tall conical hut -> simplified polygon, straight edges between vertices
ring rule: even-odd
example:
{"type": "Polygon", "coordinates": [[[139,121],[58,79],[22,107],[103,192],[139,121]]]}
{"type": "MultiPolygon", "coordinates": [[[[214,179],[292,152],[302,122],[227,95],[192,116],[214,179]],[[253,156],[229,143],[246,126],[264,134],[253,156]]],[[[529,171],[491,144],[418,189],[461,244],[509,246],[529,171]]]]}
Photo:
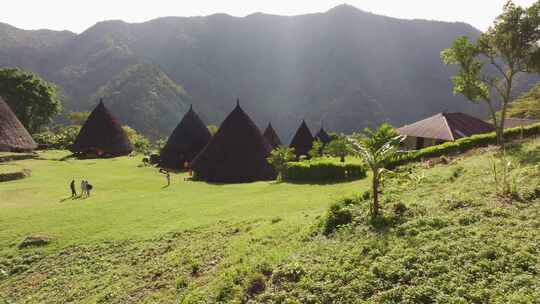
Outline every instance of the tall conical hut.
{"type": "Polygon", "coordinates": [[[263,134],[263,135],[272,148],[273,149],[274,149],[279,146],[283,144],[282,143],[279,137],[275,131],[271,123],[269,123],[263,134]]]}
{"type": "Polygon", "coordinates": [[[309,151],[312,149],[314,140],[315,140],[305,121],[302,122],[291,142],[290,147],[294,148],[296,157],[299,158],[302,156],[309,157],[309,151]]]}
{"type": "Polygon", "coordinates": [[[315,137],[317,139],[323,143],[323,145],[324,145],[328,144],[331,140],[331,138],[325,130],[323,125],[321,128],[317,133],[315,137]]]}
{"type": "Polygon", "coordinates": [[[184,169],[184,163],[186,162],[190,163],[203,149],[210,141],[212,136],[207,127],[196,113],[191,105],[189,110],[169,137],[167,142],[160,154],[160,167],[178,170],[184,169]]]}
{"type": "Polygon", "coordinates": [[[217,183],[235,183],[250,182],[275,179],[276,173],[266,160],[271,151],[271,147],[263,136],[258,128],[246,113],[242,109],[238,103],[234,109],[226,118],[218,130],[209,143],[192,162],[192,167],[195,173],[196,178],[210,182],[217,183]]]}
{"type": "Polygon", "coordinates": [[[38,148],[36,143],[26,129],[19,120],[6,102],[0,97],[0,152],[28,152],[38,148]]]}
{"type": "Polygon", "coordinates": [[[131,142],[122,128],[120,123],[105,106],[101,99],[99,103],[92,112],[82,127],[74,143],[70,149],[73,153],[88,156],[116,157],[130,154],[134,150],[131,142]]]}

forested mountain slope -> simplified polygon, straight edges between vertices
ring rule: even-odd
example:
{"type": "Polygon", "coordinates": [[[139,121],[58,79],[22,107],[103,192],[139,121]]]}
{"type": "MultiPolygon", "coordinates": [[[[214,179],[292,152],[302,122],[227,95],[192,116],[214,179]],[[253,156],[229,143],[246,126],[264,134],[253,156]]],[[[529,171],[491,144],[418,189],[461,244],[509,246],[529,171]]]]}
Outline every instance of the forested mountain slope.
{"type": "MultiPolygon", "coordinates": [[[[155,76],[164,74],[185,90],[208,123],[218,124],[233,107],[236,98],[240,97],[242,105],[261,127],[271,120],[282,137],[289,138],[301,119],[305,118],[314,130],[323,121],[329,130],[350,132],[385,121],[398,125],[443,110],[481,113],[481,107],[472,105],[460,96],[453,96],[450,78],[454,70],[443,65],[439,57],[440,50],[449,46],[456,37],[466,35],[474,38],[480,33],[468,24],[417,20],[403,20],[371,14],[344,4],[324,13],[287,17],[259,13],[240,18],[220,14],[203,17],[169,17],[136,24],[114,21],[101,22],[79,35],[67,32],[37,31],[24,31],[0,24],[0,66],[18,66],[34,71],[64,88],[67,110],[83,110],[93,106],[93,96],[104,86],[135,64],[149,64],[160,70],[155,76]]],[[[148,103],[147,107],[170,108],[171,99],[149,100],[147,94],[134,95],[124,92],[120,95],[132,97],[121,102],[139,104],[148,103]]],[[[136,128],[148,132],[142,112],[130,118],[119,112],[121,119],[128,120],[136,128]]],[[[164,129],[160,128],[149,133],[167,135],[164,129]]]]}

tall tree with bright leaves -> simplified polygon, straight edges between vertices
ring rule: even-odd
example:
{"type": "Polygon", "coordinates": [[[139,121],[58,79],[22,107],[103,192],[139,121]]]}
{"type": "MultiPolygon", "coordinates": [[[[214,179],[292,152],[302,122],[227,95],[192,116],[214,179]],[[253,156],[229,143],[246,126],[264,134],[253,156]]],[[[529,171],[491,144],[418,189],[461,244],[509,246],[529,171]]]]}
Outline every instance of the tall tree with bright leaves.
{"type": "Polygon", "coordinates": [[[21,122],[30,133],[36,133],[44,126],[51,122],[52,120],[62,109],[58,91],[56,86],[44,80],[35,74],[14,68],[7,68],[5,69],[0,69],[0,96],[4,98],[10,107],[21,122]]]}
{"type": "Polygon", "coordinates": [[[520,76],[527,73],[538,73],[540,69],[540,0],[536,2],[528,8],[519,7],[509,0],[505,5],[502,14],[495,20],[493,25],[474,42],[469,41],[468,37],[462,37],[455,40],[451,48],[442,51],[441,56],[445,64],[458,66],[459,70],[452,79],[454,84],[454,93],[463,95],[472,102],[485,102],[488,106],[497,135],[497,143],[502,146],[504,142],[504,129],[508,106],[514,97],[514,91],[520,76]],[[497,115],[497,109],[501,109],[501,116],[497,115]]]}

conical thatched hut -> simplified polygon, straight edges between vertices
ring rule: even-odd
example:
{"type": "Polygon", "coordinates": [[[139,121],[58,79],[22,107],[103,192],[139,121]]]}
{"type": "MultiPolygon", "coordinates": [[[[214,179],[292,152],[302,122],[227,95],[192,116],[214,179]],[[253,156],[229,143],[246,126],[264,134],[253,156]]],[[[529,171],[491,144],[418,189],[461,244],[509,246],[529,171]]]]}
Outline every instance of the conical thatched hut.
{"type": "Polygon", "coordinates": [[[81,154],[101,156],[118,156],[127,155],[133,151],[133,147],[117,119],[115,118],[100,100],[98,106],[94,109],[81,129],[74,143],[71,148],[71,151],[77,154],[81,154]]]}
{"type": "Polygon", "coordinates": [[[37,148],[37,145],[28,132],[12,111],[5,101],[0,97],[0,152],[26,152],[31,151],[37,148]]]}
{"type": "Polygon", "coordinates": [[[219,129],[210,142],[192,162],[192,167],[195,172],[196,177],[209,182],[222,183],[232,183],[249,182],[274,179],[276,176],[274,169],[269,165],[266,159],[271,152],[271,148],[254,123],[238,104],[234,110],[230,113],[221,125],[219,129]]]}
{"type": "Polygon", "coordinates": [[[291,142],[290,147],[294,148],[296,157],[299,158],[303,156],[309,157],[309,151],[312,149],[313,145],[314,138],[305,121],[303,121],[296,133],[291,142]]]}
{"type": "Polygon", "coordinates": [[[331,138],[328,134],[324,129],[324,127],[321,127],[321,128],[317,134],[316,134],[315,138],[321,141],[323,144],[324,145],[328,144],[331,140],[331,138]]]}
{"type": "Polygon", "coordinates": [[[263,134],[264,137],[273,149],[281,145],[282,145],[281,141],[279,137],[273,128],[270,122],[263,134]]]}
{"type": "Polygon", "coordinates": [[[181,121],[171,134],[166,144],[160,154],[160,166],[165,168],[176,169],[183,169],[185,161],[191,162],[202,150],[210,141],[212,136],[204,123],[195,112],[191,106],[187,113],[186,113],[181,121]]]}

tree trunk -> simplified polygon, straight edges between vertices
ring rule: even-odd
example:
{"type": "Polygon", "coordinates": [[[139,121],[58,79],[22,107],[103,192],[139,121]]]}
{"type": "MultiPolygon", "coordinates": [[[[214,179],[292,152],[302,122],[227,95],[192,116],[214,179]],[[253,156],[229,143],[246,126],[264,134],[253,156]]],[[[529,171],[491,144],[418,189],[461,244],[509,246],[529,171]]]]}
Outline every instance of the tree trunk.
{"type": "Polygon", "coordinates": [[[379,178],[378,173],[374,172],[373,175],[372,187],[373,195],[372,215],[373,217],[377,217],[379,213],[379,178]]]}
{"type": "Polygon", "coordinates": [[[341,156],[340,159],[340,160],[342,163],[345,162],[345,156],[341,156]]]}

